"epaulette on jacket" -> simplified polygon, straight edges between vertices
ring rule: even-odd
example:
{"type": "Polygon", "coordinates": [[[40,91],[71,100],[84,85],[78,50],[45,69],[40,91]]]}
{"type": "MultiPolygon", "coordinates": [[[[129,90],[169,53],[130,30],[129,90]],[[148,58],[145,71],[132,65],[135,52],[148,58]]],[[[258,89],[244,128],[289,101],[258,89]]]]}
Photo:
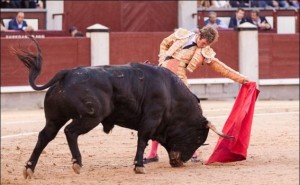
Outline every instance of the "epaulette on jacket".
{"type": "Polygon", "coordinates": [[[196,33],[190,31],[186,29],[180,28],[178,28],[174,34],[177,39],[183,39],[187,38],[192,35],[196,33]]]}

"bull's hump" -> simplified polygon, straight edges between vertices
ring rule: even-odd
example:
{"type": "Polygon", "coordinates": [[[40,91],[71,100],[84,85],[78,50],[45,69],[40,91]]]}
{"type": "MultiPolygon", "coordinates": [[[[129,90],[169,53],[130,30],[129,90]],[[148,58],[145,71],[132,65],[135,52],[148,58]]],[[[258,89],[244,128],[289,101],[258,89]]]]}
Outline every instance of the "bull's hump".
{"type": "Polygon", "coordinates": [[[155,70],[155,66],[150,65],[146,64],[136,63],[128,63],[130,64],[122,65],[110,65],[104,66],[97,70],[100,70],[109,74],[114,77],[120,78],[124,78],[129,76],[133,76],[140,80],[142,80],[145,78],[146,74],[153,74],[154,71],[152,70],[155,70]]]}
{"type": "Polygon", "coordinates": [[[78,82],[83,82],[88,81],[91,77],[89,72],[90,71],[85,68],[77,68],[73,70],[72,76],[73,80],[77,81],[78,82]]]}
{"type": "Polygon", "coordinates": [[[128,63],[130,64],[120,65],[112,65],[96,66],[82,67],[78,67],[73,69],[70,76],[74,82],[79,83],[85,83],[86,81],[93,80],[99,80],[110,79],[114,81],[116,80],[118,81],[124,79],[129,80],[127,79],[134,80],[143,81],[149,78],[151,82],[154,78],[159,78],[159,76],[165,76],[161,78],[164,78],[167,76],[163,75],[169,73],[161,67],[155,66],[150,64],[134,63],[128,63]]]}

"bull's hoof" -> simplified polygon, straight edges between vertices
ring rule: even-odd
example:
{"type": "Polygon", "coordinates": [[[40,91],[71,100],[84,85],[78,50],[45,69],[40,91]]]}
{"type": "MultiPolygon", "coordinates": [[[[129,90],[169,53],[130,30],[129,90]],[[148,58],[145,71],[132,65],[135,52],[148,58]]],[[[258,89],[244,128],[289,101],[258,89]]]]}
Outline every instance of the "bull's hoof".
{"type": "Polygon", "coordinates": [[[134,170],[136,174],[145,174],[146,172],[145,167],[135,167],[134,170]]]}
{"type": "Polygon", "coordinates": [[[26,180],[27,178],[30,179],[32,178],[34,173],[33,173],[32,169],[24,167],[23,172],[23,176],[26,180]]]}
{"type": "Polygon", "coordinates": [[[72,167],[73,171],[77,174],[81,174],[80,173],[81,166],[79,164],[75,163],[72,165],[72,167]]]}

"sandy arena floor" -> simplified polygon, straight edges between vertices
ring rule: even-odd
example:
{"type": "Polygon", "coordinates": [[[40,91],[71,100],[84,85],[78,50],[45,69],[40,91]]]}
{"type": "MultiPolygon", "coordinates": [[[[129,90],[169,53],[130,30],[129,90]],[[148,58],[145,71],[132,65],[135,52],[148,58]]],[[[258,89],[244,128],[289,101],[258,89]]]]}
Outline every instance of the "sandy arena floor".
{"type": "MultiPolygon", "coordinates": [[[[1,184],[11,184],[52,185],[56,184],[67,185],[75,184],[82,185],[100,184],[105,185],[141,185],[202,185],[299,185],[299,101],[258,101],[256,105],[247,160],[243,161],[223,164],[205,165],[198,163],[187,162],[184,167],[172,168],[169,164],[167,153],[164,148],[160,147],[159,152],[160,162],[146,164],[147,175],[135,174],[133,170],[133,160],[136,149],[137,135],[136,131],[117,127],[108,135],[102,131],[101,125],[87,134],[79,137],[79,145],[82,155],[84,165],[79,175],[75,174],[71,167],[71,155],[62,129],[57,136],[46,148],[42,154],[35,170],[34,179],[24,180],[22,173],[23,166],[29,158],[37,140],[38,132],[43,128],[45,120],[43,110],[13,111],[1,111],[1,184]]],[[[210,120],[221,130],[234,104],[233,100],[226,101],[201,101],[204,114],[210,120]]],[[[208,146],[204,146],[198,149],[202,159],[206,160],[211,154],[218,139],[217,135],[210,132],[207,140],[208,146]]],[[[149,153],[149,146],[145,152],[149,153]]]]}

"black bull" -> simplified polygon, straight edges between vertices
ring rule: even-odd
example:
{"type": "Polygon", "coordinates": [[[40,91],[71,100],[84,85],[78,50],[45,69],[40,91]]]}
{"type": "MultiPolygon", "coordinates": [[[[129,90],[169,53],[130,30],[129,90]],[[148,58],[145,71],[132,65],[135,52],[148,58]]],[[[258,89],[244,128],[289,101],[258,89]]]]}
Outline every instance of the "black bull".
{"type": "Polygon", "coordinates": [[[68,144],[72,155],[73,169],[78,174],[82,165],[81,155],[78,147],[77,140],[79,135],[87,133],[102,122],[104,132],[109,133],[115,125],[131,129],[136,130],[138,135],[137,149],[134,161],[136,173],[145,173],[143,163],[143,154],[149,140],[157,140],[168,152],[171,166],[176,167],[181,165],[192,157],[193,153],[204,143],[208,135],[210,124],[206,118],[202,115],[202,111],[195,96],[175,74],[164,68],[147,64],[141,64],[135,63],[127,65],[113,66],[80,67],[72,69],[59,71],[47,84],[40,86],[36,86],[35,81],[41,71],[42,61],[41,51],[38,43],[32,38],[35,43],[38,51],[36,55],[24,50],[14,50],[14,52],[27,68],[29,68],[29,82],[32,88],[36,90],[42,90],[50,87],[46,94],[44,102],[44,108],[46,120],[46,124],[39,134],[37,143],[30,158],[25,166],[24,173],[24,178],[30,178],[33,174],[35,168],[39,157],[42,151],[52,139],[54,139],[60,129],[70,120],[73,120],[64,129],[68,144]]]}

